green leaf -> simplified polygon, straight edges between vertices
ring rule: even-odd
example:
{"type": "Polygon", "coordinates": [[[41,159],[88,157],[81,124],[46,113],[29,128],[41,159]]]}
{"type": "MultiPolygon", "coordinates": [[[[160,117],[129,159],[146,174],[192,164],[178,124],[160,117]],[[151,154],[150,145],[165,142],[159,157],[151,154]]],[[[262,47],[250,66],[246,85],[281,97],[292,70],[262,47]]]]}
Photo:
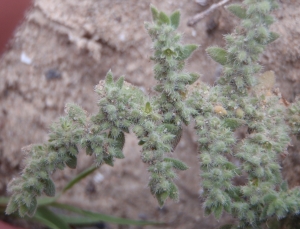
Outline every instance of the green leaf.
{"type": "Polygon", "coordinates": [[[280,36],[280,35],[274,32],[270,32],[269,41],[268,39],[268,44],[272,43],[273,42],[279,38],[280,36]]]}
{"type": "Polygon", "coordinates": [[[142,145],[145,144],[145,141],[141,140],[138,142],[138,145],[142,145]]]}
{"type": "Polygon", "coordinates": [[[160,12],[158,16],[159,20],[162,24],[170,24],[170,20],[168,16],[163,12],[160,12]]]}
{"type": "Polygon", "coordinates": [[[33,199],[27,213],[30,217],[34,216],[35,213],[37,208],[37,202],[36,198],[33,198],[33,199]]]}
{"type": "MultiPolygon", "coordinates": [[[[11,198],[8,203],[5,211],[7,215],[9,215],[18,210],[18,203],[16,201],[15,202],[13,198],[11,198]]],[[[6,203],[1,201],[1,205],[6,205],[6,203]]],[[[8,200],[7,198],[6,202],[8,200]]]]}
{"type": "Polygon", "coordinates": [[[54,202],[60,195],[56,196],[58,197],[42,197],[37,199],[37,205],[39,206],[48,205],[54,202]]]}
{"type": "Polygon", "coordinates": [[[115,153],[114,157],[120,159],[124,159],[125,157],[122,151],[120,150],[116,150],[115,153]]]}
{"type": "Polygon", "coordinates": [[[34,217],[32,218],[35,220],[43,224],[52,229],[70,229],[67,222],[65,221],[57,215],[48,209],[48,208],[44,206],[38,208],[34,217]]]}
{"type": "Polygon", "coordinates": [[[176,29],[177,29],[179,25],[180,19],[180,13],[179,11],[175,11],[175,13],[174,11],[170,17],[171,23],[171,25],[176,29]]]}
{"type": "Polygon", "coordinates": [[[55,185],[51,179],[50,178],[46,180],[45,179],[45,184],[44,191],[47,196],[54,197],[55,195],[55,185]]]}
{"type": "Polygon", "coordinates": [[[157,85],[154,87],[154,89],[155,91],[159,92],[163,92],[164,88],[165,87],[161,84],[157,85]]]}
{"type": "Polygon", "coordinates": [[[62,192],[63,193],[70,189],[71,188],[77,183],[83,179],[87,176],[94,172],[97,168],[96,166],[92,166],[90,167],[79,174],[74,178],[70,181],[68,183],[63,189],[62,192]]]}
{"type": "Polygon", "coordinates": [[[206,50],[208,54],[212,59],[218,63],[222,64],[220,65],[225,65],[227,61],[227,51],[225,49],[218,47],[214,46],[216,47],[210,47],[206,49],[206,50]]]}
{"type": "Polygon", "coordinates": [[[198,45],[193,44],[189,44],[184,46],[183,46],[181,50],[181,54],[179,55],[179,59],[182,60],[189,58],[193,51],[195,51],[198,47],[198,45]]]}
{"type": "Polygon", "coordinates": [[[151,8],[152,17],[154,22],[158,20],[159,14],[158,9],[157,11],[156,7],[154,7],[151,3],[150,10],[151,8]]]}
{"type": "Polygon", "coordinates": [[[281,190],[287,192],[289,188],[288,185],[287,181],[283,181],[280,186],[281,190]]]}
{"type": "Polygon", "coordinates": [[[171,143],[172,147],[172,151],[174,151],[181,139],[182,135],[182,128],[180,128],[177,132],[174,139],[173,139],[171,143]]]}
{"type": "Polygon", "coordinates": [[[232,129],[230,130],[235,130],[242,125],[245,124],[245,121],[241,119],[235,118],[226,118],[224,121],[225,128],[226,127],[232,129]]]}
{"type": "Polygon", "coordinates": [[[157,193],[156,196],[157,199],[160,207],[162,208],[164,204],[166,199],[168,198],[169,194],[168,192],[163,192],[161,193],[157,193]]]}
{"type": "Polygon", "coordinates": [[[114,145],[113,143],[114,147],[116,147],[118,149],[122,150],[124,146],[125,142],[125,136],[123,132],[120,132],[120,133],[116,139],[115,140],[114,145]]]}
{"type": "Polygon", "coordinates": [[[173,200],[177,201],[179,197],[178,189],[176,185],[172,182],[171,181],[169,193],[169,197],[173,200]]]}
{"type": "Polygon", "coordinates": [[[239,4],[232,4],[226,7],[230,12],[236,16],[241,19],[246,19],[247,17],[246,9],[245,9],[239,4]]]}
{"type": "Polygon", "coordinates": [[[106,158],[103,158],[103,161],[108,165],[113,167],[114,165],[113,157],[111,156],[110,156],[106,158]]]}
{"type": "Polygon", "coordinates": [[[108,85],[112,86],[114,81],[113,80],[113,75],[111,70],[110,69],[106,76],[105,80],[105,84],[108,85]]]}
{"type": "Polygon", "coordinates": [[[197,81],[200,77],[200,75],[196,73],[190,73],[189,75],[191,76],[191,80],[188,81],[190,82],[188,82],[190,85],[197,81]]]}
{"type": "Polygon", "coordinates": [[[69,157],[67,161],[65,162],[68,167],[72,169],[75,169],[77,165],[77,157],[71,154],[69,154],[69,157]]]}
{"type": "Polygon", "coordinates": [[[148,101],[145,106],[145,112],[148,114],[152,112],[152,108],[150,103],[148,101]]]}
{"type": "Polygon", "coordinates": [[[163,225],[163,223],[146,221],[138,221],[129,219],[121,218],[89,211],[78,208],[70,205],[58,203],[53,203],[52,206],[72,212],[76,213],[80,215],[79,217],[75,217],[63,216],[62,217],[65,221],[72,225],[84,225],[88,222],[92,223],[101,221],[104,222],[117,224],[124,225],[141,225],[139,226],[146,225],[163,225]]]}
{"type": "Polygon", "coordinates": [[[172,164],[175,169],[182,170],[187,170],[189,168],[186,164],[179,160],[173,158],[169,158],[168,157],[164,158],[164,161],[167,162],[172,162],[172,164]]]}
{"type": "Polygon", "coordinates": [[[124,81],[124,77],[122,75],[116,82],[116,86],[120,89],[122,89],[124,81]]]}
{"type": "Polygon", "coordinates": [[[216,218],[216,219],[220,219],[221,216],[223,212],[223,206],[221,205],[217,205],[219,206],[214,207],[214,214],[216,218]]]}
{"type": "Polygon", "coordinates": [[[27,214],[28,210],[28,208],[25,204],[21,204],[19,207],[19,214],[22,218],[23,217],[27,214]]]}

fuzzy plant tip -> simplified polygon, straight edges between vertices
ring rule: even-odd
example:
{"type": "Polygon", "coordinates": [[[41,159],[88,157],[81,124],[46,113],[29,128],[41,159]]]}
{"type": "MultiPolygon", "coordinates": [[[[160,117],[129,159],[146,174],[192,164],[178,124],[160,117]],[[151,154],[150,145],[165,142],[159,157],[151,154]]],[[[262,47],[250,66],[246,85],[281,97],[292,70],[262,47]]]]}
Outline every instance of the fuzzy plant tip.
{"type": "Polygon", "coordinates": [[[100,81],[95,90],[98,96],[98,111],[91,116],[76,104],[66,105],[66,114],[51,125],[48,142],[34,145],[28,148],[29,158],[21,176],[13,180],[8,186],[12,195],[6,210],[7,215],[18,211],[21,216],[33,216],[37,206],[37,198],[44,194],[51,197],[55,196],[55,185],[51,177],[53,172],[67,168],[75,169],[79,159],[78,154],[80,149],[93,158],[97,166],[105,164],[113,166],[116,160],[124,158],[123,150],[126,140],[126,133],[133,132],[137,137],[140,147],[142,162],[147,163],[149,175],[148,186],[152,195],[157,199],[159,206],[163,207],[168,199],[179,201],[179,191],[174,182],[178,178],[177,174],[190,167],[172,154],[180,143],[184,126],[193,121],[200,156],[201,182],[205,213],[214,215],[219,220],[226,211],[236,219],[236,224],[231,228],[263,228],[271,220],[287,219],[300,213],[300,188],[289,189],[281,174],[281,167],[277,159],[287,148],[290,141],[289,133],[300,137],[300,102],[297,101],[289,106],[285,104],[279,93],[274,93],[275,75],[270,71],[260,74],[262,68],[258,61],[267,44],[277,39],[278,35],[269,29],[274,20],[270,12],[278,6],[275,0],[245,0],[240,4],[229,5],[227,9],[242,21],[233,33],[225,36],[226,44],[224,48],[214,46],[207,49],[207,53],[213,60],[222,65],[223,74],[213,87],[198,81],[199,73],[190,73],[185,69],[186,61],[199,46],[195,44],[182,44],[182,34],[177,31],[180,21],[180,11],[175,11],[170,14],[160,11],[151,4],[152,21],[145,24],[153,43],[153,54],[151,58],[154,64],[155,96],[151,97],[138,88],[125,81],[123,77],[115,78],[111,70],[106,74],[105,80],[100,81]],[[244,128],[246,133],[242,140],[237,137],[237,130],[244,128]],[[236,185],[235,180],[241,176],[245,177],[243,185],[236,185]]]}

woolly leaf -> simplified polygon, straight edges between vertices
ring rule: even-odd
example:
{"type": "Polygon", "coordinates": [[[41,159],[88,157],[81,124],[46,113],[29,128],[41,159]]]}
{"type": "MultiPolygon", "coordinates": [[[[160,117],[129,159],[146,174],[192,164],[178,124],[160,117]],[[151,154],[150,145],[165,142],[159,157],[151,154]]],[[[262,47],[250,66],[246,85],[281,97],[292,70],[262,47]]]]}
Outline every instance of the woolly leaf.
{"type": "Polygon", "coordinates": [[[176,185],[172,182],[171,181],[169,192],[169,197],[173,200],[177,201],[179,197],[178,196],[178,189],[176,185]]]}
{"type": "Polygon", "coordinates": [[[33,199],[28,210],[27,214],[31,217],[35,214],[37,207],[37,202],[36,198],[33,198],[33,199]]]}
{"type": "Polygon", "coordinates": [[[150,103],[148,101],[145,106],[145,112],[148,114],[152,112],[152,108],[150,103]]]}
{"type": "Polygon", "coordinates": [[[225,49],[218,47],[214,46],[216,47],[210,47],[206,49],[206,50],[208,54],[213,60],[222,65],[225,65],[227,61],[227,51],[225,49]]]}
{"type": "Polygon", "coordinates": [[[76,145],[72,146],[70,146],[69,149],[69,154],[75,156],[78,154],[78,149],[76,145]]]}
{"type": "Polygon", "coordinates": [[[122,150],[124,146],[125,142],[125,136],[123,132],[120,132],[119,136],[117,137],[114,143],[114,146],[118,149],[122,150]]]}
{"type": "Polygon", "coordinates": [[[160,85],[156,85],[154,88],[155,91],[159,92],[163,92],[164,88],[162,84],[158,84],[160,85]]]}
{"type": "Polygon", "coordinates": [[[68,167],[72,169],[75,169],[77,165],[77,157],[71,154],[69,154],[69,157],[67,161],[65,162],[68,167]]]}
{"type": "Polygon", "coordinates": [[[158,16],[159,21],[163,24],[170,24],[170,19],[164,12],[160,12],[158,16]]]}
{"type": "Polygon", "coordinates": [[[246,19],[247,15],[246,13],[246,9],[245,9],[239,4],[232,4],[226,7],[230,12],[236,16],[241,19],[246,19]]]}
{"type": "Polygon", "coordinates": [[[216,219],[220,219],[221,216],[223,212],[223,206],[221,205],[219,205],[215,207],[214,210],[214,214],[216,218],[216,219]]]}
{"type": "Polygon", "coordinates": [[[171,143],[172,147],[172,151],[174,151],[181,139],[182,133],[182,128],[180,128],[177,132],[174,139],[173,139],[171,143]]]}
{"type": "Polygon", "coordinates": [[[154,7],[151,3],[150,10],[151,8],[152,17],[154,22],[158,20],[159,14],[159,12],[156,7],[154,7]]]}
{"type": "Polygon", "coordinates": [[[164,204],[166,199],[167,199],[169,195],[168,192],[163,192],[161,193],[156,193],[156,197],[158,201],[160,207],[162,208],[164,204]]]}
{"type": "Polygon", "coordinates": [[[287,181],[283,181],[280,186],[281,190],[286,191],[288,191],[288,185],[287,181]]]}
{"type": "Polygon", "coordinates": [[[246,123],[245,122],[245,121],[241,119],[235,118],[228,118],[224,120],[224,122],[225,126],[231,129],[231,130],[235,130],[236,129],[240,126],[246,123]]]}
{"type": "Polygon", "coordinates": [[[122,150],[116,150],[114,155],[115,157],[116,158],[121,159],[125,158],[124,154],[123,154],[122,150]]]}
{"type": "Polygon", "coordinates": [[[188,83],[191,85],[192,84],[197,81],[200,77],[200,75],[196,73],[190,73],[189,76],[190,74],[191,78],[188,83]]]}
{"type": "Polygon", "coordinates": [[[19,214],[22,218],[23,217],[27,214],[28,210],[27,206],[25,204],[21,204],[19,207],[19,214]]]}
{"type": "Polygon", "coordinates": [[[189,58],[193,51],[195,51],[198,47],[198,45],[192,44],[188,44],[190,45],[186,45],[182,47],[181,52],[181,53],[178,58],[180,59],[178,60],[183,60],[189,58]]]}
{"type": "Polygon", "coordinates": [[[263,198],[264,202],[266,203],[270,203],[276,200],[277,198],[277,196],[273,194],[270,193],[270,194],[265,195],[263,198]]]}
{"type": "Polygon", "coordinates": [[[176,12],[172,13],[171,17],[170,15],[171,25],[175,28],[173,29],[177,29],[179,25],[180,19],[180,12],[178,11],[174,11],[176,12]]]}
{"type": "Polygon", "coordinates": [[[172,166],[176,169],[181,170],[187,170],[188,168],[188,166],[186,164],[179,160],[173,158],[169,158],[167,157],[163,159],[165,160],[163,161],[168,162],[172,162],[172,166]]]}
{"type": "Polygon", "coordinates": [[[212,208],[210,207],[205,207],[204,212],[206,216],[210,215],[212,212],[212,208]]]}
{"type": "Polygon", "coordinates": [[[138,142],[138,145],[142,145],[145,144],[145,141],[141,140],[138,142]]]}
{"type": "Polygon", "coordinates": [[[113,85],[113,75],[111,70],[110,69],[106,76],[105,81],[106,85],[113,85]]]}
{"type": "Polygon", "coordinates": [[[124,81],[124,77],[122,75],[116,82],[116,86],[120,89],[122,89],[124,81]]]}
{"type": "Polygon", "coordinates": [[[93,150],[90,143],[88,142],[86,146],[86,154],[88,155],[92,155],[93,154],[93,150]]]}
{"type": "Polygon", "coordinates": [[[103,158],[104,162],[108,165],[113,167],[114,165],[113,157],[111,156],[110,156],[106,158],[103,158]]]}
{"type": "Polygon", "coordinates": [[[51,197],[55,196],[55,186],[52,180],[50,178],[46,180],[45,181],[44,191],[46,195],[51,197]]]}
{"type": "Polygon", "coordinates": [[[274,32],[270,32],[268,43],[268,44],[273,42],[279,38],[280,36],[280,35],[274,32]]]}
{"type": "Polygon", "coordinates": [[[13,212],[17,211],[18,207],[18,205],[17,201],[14,200],[14,198],[11,198],[6,208],[5,213],[8,215],[12,214],[13,212]]]}

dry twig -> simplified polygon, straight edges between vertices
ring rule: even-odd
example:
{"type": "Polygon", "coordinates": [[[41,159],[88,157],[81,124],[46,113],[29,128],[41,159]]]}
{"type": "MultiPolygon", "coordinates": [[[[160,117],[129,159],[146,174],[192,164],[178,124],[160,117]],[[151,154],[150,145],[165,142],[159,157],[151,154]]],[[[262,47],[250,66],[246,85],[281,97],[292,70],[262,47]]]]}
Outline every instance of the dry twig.
{"type": "Polygon", "coordinates": [[[196,23],[202,19],[207,15],[217,8],[229,2],[231,0],[224,0],[220,2],[212,5],[206,10],[193,16],[193,17],[189,19],[187,25],[190,26],[194,25],[196,23]]]}

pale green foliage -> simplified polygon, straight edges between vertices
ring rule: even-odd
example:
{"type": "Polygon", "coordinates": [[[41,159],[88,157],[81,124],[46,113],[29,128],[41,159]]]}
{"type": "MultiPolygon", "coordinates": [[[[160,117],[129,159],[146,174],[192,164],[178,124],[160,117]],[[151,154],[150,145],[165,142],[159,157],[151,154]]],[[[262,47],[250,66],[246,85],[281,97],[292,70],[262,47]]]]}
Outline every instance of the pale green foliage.
{"type": "Polygon", "coordinates": [[[290,106],[288,110],[287,120],[289,123],[293,134],[297,136],[297,138],[300,138],[300,100],[298,99],[295,103],[290,106]]]}
{"type": "MultiPolygon", "coordinates": [[[[275,1],[269,0],[260,1],[252,0],[247,0],[240,4],[235,4],[227,7],[232,13],[242,19],[241,24],[232,34],[225,36],[226,42],[226,48],[213,47],[207,48],[207,53],[217,62],[224,66],[224,74],[218,81],[216,86],[211,88],[203,84],[194,87],[190,93],[189,102],[194,109],[193,115],[195,119],[200,151],[202,184],[204,191],[203,195],[205,199],[204,206],[207,214],[214,213],[218,219],[224,210],[239,219],[239,228],[257,228],[269,218],[275,216],[279,219],[283,218],[290,214],[298,214],[300,209],[299,188],[288,191],[282,188],[283,181],[281,175],[280,166],[277,161],[277,155],[285,151],[289,142],[289,131],[284,119],[284,108],[279,102],[279,98],[267,90],[262,90],[263,86],[257,86],[256,74],[262,69],[257,62],[266,44],[274,41],[275,35],[269,31],[269,26],[273,20],[270,16],[270,11],[276,7],[275,1]],[[240,141],[234,137],[234,131],[240,126],[248,127],[248,135],[240,141]],[[234,184],[234,179],[242,175],[247,177],[246,183],[242,186],[234,184]]],[[[298,109],[299,103],[292,110],[298,109]]]]}
{"type": "MultiPolygon", "coordinates": [[[[200,75],[184,71],[185,61],[198,46],[191,44],[181,45],[181,34],[176,32],[180,19],[180,14],[177,10],[169,16],[151,6],[153,22],[144,24],[153,42],[154,55],[150,58],[154,61],[154,76],[157,81],[155,88],[156,95],[149,99],[137,88],[125,82],[123,76],[115,81],[111,71],[107,73],[106,79],[98,84],[95,89],[99,96],[99,112],[89,117],[78,105],[68,104],[66,110],[67,115],[52,125],[48,143],[30,146],[28,161],[21,177],[14,180],[9,184],[9,189],[13,194],[7,209],[8,214],[18,210],[21,216],[34,214],[37,197],[44,193],[49,196],[55,196],[55,188],[50,176],[57,168],[62,169],[66,166],[76,168],[77,156],[80,148],[85,149],[87,155],[93,155],[97,165],[107,164],[113,166],[114,158],[125,158],[122,151],[125,141],[125,134],[131,130],[138,137],[141,148],[141,160],[149,165],[150,174],[149,187],[152,194],[157,198],[159,205],[163,206],[167,198],[178,200],[178,190],[174,182],[176,175],[175,171],[188,169],[187,165],[179,160],[170,157],[181,138],[183,124],[187,125],[193,117],[198,138],[204,203],[204,207],[207,214],[213,213],[219,219],[224,210],[240,220],[238,225],[227,228],[257,228],[272,217],[283,218],[300,212],[300,189],[289,190],[281,175],[281,169],[276,156],[286,150],[289,140],[289,130],[284,120],[285,108],[279,102],[280,98],[270,92],[271,87],[258,84],[257,76],[262,67],[257,62],[265,46],[279,37],[268,29],[274,20],[269,14],[276,6],[276,0],[246,0],[241,4],[227,6],[230,12],[242,19],[240,26],[231,34],[225,36],[226,48],[214,47],[207,48],[207,52],[213,59],[224,67],[224,74],[213,88],[197,81],[200,75]],[[243,140],[236,139],[235,132],[241,126],[247,127],[247,135],[243,140]],[[245,184],[237,186],[234,181],[240,176],[246,177],[245,184]]],[[[288,118],[294,134],[299,134],[299,102],[291,106],[288,112],[288,118]]]]}
{"type": "Polygon", "coordinates": [[[153,59],[155,63],[155,78],[159,81],[156,90],[160,93],[149,101],[140,90],[125,82],[123,76],[115,81],[112,72],[108,72],[105,81],[100,81],[95,90],[100,97],[98,103],[99,109],[98,113],[89,117],[85,111],[76,104],[68,104],[66,108],[67,115],[61,118],[51,126],[48,143],[30,146],[27,164],[20,178],[14,179],[9,185],[9,191],[13,194],[6,210],[8,214],[18,210],[21,216],[34,214],[37,203],[36,198],[44,193],[49,196],[55,196],[55,186],[49,176],[57,169],[64,169],[66,165],[71,168],[76,168],[79,149],[85,149],[87,155],[94,155],[95,163],[99,166],[105,163],[112,166],[115,158],[124,158],[123,151],[125,140],[125,134],[132,130],[140,140],[139,144],[142,145],[142,161],[149,164],[150,179],[149,184],[151,192],[158,200],[161,207],[169,196],[173,200],[178,200],[178,190],[173,181],[176,176],[175,170],[185,170],[189,167],[180,161],[164,155],[173,151],[180,140],[182,129],[182,122],[189,123],[191,109],[186,106],[184,101],[187,93],[186,85],[192,83],[198,79],[199,75],[183,72],[184,62],[198,46],[194,45],[180,45],[180,35],[175,31],[179,24],[180,14],[177,10],[170,17],[152,7],[152,11],[154,23],[146,25],[153,40],[155,52],[153,59]]]}

